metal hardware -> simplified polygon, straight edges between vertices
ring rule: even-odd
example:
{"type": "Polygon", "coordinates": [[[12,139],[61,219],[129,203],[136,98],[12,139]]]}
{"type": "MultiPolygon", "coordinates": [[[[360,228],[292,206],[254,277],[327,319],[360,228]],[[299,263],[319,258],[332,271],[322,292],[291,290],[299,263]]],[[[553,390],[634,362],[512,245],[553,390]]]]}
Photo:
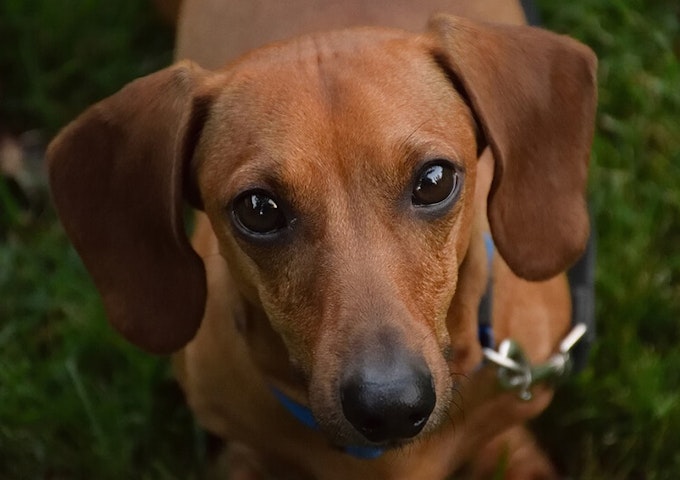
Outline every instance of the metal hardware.
{"type": "Polygon", "coordinates": [[[510,338],[505,340],[499,345],[498,352],[488,348],[483,349],[485,360],[498,368],[498,377],[501,387],[507,390],[517,390],[519,398],[525,401],[530,401],[534,397],[530,389],[536,384],[542,382],[555,382],[568,375],[572,367],[571,350],[583,337],[587,331],[587,326],[580,322],[570,331],[560,343],[557,353],[551,356],[546,362],[532,366],[518,343],[510,338]]]}

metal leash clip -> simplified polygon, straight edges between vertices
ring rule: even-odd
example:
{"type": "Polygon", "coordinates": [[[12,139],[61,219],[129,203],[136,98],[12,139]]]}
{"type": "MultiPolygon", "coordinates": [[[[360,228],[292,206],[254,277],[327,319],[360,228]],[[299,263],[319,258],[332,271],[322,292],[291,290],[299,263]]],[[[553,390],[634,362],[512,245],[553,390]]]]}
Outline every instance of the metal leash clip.
{"type": "Polygon", "coordinates": [[[529,401],[534,396],[531,392],[531,387],[540,382],[549,382],[559,380],[569,374],[572,364],[570,352],[573,348],[583,337],[587,331],[587,325],[580,323],[575,325],[562,341],[559,346],[558,352],[551,356],[546,362],[533,366],[529,362],[519,344],[511,339],[503,340],[497,351],[484,347],[483,352],[486,361],[495,365],[498,369],[498,377],[501,387],[507,390],[517,390],[520,400],[529,401]]]}

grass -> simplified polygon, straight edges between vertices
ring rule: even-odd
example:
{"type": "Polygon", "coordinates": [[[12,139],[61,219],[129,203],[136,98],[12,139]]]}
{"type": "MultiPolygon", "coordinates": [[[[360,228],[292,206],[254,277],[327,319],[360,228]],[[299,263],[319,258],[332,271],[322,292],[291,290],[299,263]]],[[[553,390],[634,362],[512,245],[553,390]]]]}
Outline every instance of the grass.
{"type": "Polygon", "coordinates": [[[129,80],[167,65],[171,59],[172,45],[171,32],[156,19],[150,1],[123,0],[112,2],[100,0],[63,0],[56,2],[48,0],[3,0],[0,5],[0,44],[11,48],[4,48],[0,56],[1,88],[0,118],[6,127],[16,130],[39,128],[51,134],[82,110],[86,106],[117,90],[129,80]]]}
{"type": "MultiPolygon", "coordinates": [[[[119,479],[123,478],[158,479],[195,478],[201,472],[202,442],[169,374],[167,360],[148,356],[122,341],[107,325],[97,294],[78,258],[65,237],[43,195],[25,200],[9,181],[0,177],[0,479],[119,479]]],[[[149,3],[136,0],[99,1],[95,0],[36,1],[4,0],[0,4],[0,44],[14,46],[0,50],[1,94],[0,127],[16,133],[38,129],[47,138],[86,106],[115,91],[131,79],[167,65],[172,57],[172,32],[158,22],[149,3]]]]}
{"type": "MultiPolygon", "coordinates": [[[[680,5],[674,0],[612,2],[605,0],[574,0],[570,2],[538,1],[545,25],[554,30],[575,36],[593,47],[600,59],[600,103],[591,172],[590,196],[598,230],[599,250],[597,281],[598,339],[588,368],[561,388],[551,408],[535,425],[555,460],[574,479],[680,479],[680,452],[676,444],[680,427],[680,230],[680,5]]],[[[204,446],[173,385],[166,360],[148,356],[122,341],[107,325],[96,292],[44,199],[26,203],[17,197],[11,184],[0,178],[0,479],[144,478],[149,479],[200,478],[204,446]]],[[[91,0],[5,0],[0,3],[0,44],[16,46],[0,50],[0,126],[16,133],[37,129],[48,136],[90,103],[117,89],[130,79],[169,63],[172,44],[171,34],[158,23],[147,3],[136,0],[101,1],[91,0]]]]}
{"type": "Polygon", "coordinates": [[[598,227],[597,311],[599,338],[589,369],[564,388],[543,420],[546,432],[560,431],[559,437],[547,439],[560,462],[578,478],[639,479],[680,479],[680,452],[672,446],[680,431],[680,294],[680,139],[677,133],[680,127],[680,4],[671,1],[649,2],[634,0],[625,3],[593,0],[564,3],[540,1],[546,23],[554,30],[571,34],[592,46],[600,58],[598,127],[592,158],[590,196],[598,227]]]}
{"type": "Polygon", "coordinates": [[[188,413],[181,406],[181,397],[171,382],[165,361],[145,355],[126,344],[111,331],[104,319],[100,304],[78,259],[51,215],[28,228],[29,238],[22,238],[23,231],[13,233],[0,250],[0,289],[3,293],[0,316],[3,320],[0,332],[0,479],[46,478],[55,479],[94,478],[191,478],[175,472],[198,470],[200,454],[188,413]],[[40,235],[33,235],[32,228],[39,228],[40,235]]]}

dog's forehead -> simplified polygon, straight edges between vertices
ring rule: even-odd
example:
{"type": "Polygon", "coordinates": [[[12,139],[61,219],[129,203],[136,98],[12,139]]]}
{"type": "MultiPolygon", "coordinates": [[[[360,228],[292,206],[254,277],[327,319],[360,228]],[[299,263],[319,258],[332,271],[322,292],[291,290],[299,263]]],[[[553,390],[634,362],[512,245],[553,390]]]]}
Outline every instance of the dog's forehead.
{"type": "MultiPolygon", "coordinates": [[[[245,57],[230,68],[223,92],[217,100],[210,122],[210,129],[220,140],[214,143],[221,152],[230,151],[231,172],[245,170],[247,174],[277,174],[285,185],[317,181],[331,169],[351,182],[348,177],[389,169],[397,177],[401,174],[392,167],[396,160],[417,162],[429,154],[455,157],[460,160],[467,156],[466,147],[474,148],[473,121],[466,105],[436,61],[423,37],[399,31],[376,29],[356,29],[306,37],[259,50],[245,57]]],[[[402,167],[406,175],[411,167],[402,167]]]]}
{"type": "Polygon", "coordinates": [[[450,113],[451,98],[458,97],[431,51],[432,47],[426,37],[396,30],[363,28],[307,36],[256,50],[231,66],[228,84],[221,100],[226,104],[241,111],[251,108],[261,113],[269,107],[268,119],[280,125],[314,116],[336,121],[354,114],[410,112],[404,121],[416,122],[421,114],[433,121],[450,113]]]}

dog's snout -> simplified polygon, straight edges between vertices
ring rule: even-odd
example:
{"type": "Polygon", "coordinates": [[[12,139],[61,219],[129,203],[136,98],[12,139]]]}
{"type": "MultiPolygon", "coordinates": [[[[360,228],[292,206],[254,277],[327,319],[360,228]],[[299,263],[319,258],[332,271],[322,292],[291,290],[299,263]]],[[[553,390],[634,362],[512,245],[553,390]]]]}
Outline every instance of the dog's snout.
{"type": "Polygon", "coordinates": [[[412,438],[422,430],[435,406],[436,398],[432,378],[429,370],[422,359],[415,360],[404,360],[393,357],[387,360],[362,364],[345,377],[340,388],[340,393],[343,412],[347,420],[369,441],[377,443],[388,443],[412,438]]]}

